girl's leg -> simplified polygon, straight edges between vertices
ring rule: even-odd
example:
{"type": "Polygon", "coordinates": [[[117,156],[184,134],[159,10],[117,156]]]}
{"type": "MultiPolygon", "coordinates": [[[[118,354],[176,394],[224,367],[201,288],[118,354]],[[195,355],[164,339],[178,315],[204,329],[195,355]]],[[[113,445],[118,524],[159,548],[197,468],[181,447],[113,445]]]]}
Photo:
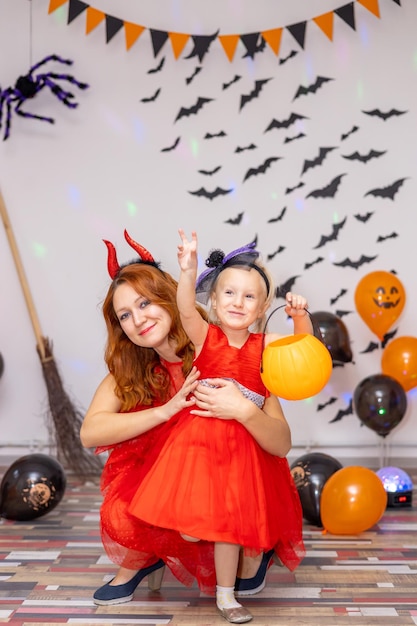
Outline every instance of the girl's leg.
{"type": "Polygon", "coordinates": [[[232,623],[244,623],[252,620],[252,615],[235,600],[234,589],[239,558],[239,552],[240,548],[237,544],[221,543],[215,543],[214,554],[216,577],[217,586],[216,589],[216,603],[220,612],[226,620],[232,623]]]}

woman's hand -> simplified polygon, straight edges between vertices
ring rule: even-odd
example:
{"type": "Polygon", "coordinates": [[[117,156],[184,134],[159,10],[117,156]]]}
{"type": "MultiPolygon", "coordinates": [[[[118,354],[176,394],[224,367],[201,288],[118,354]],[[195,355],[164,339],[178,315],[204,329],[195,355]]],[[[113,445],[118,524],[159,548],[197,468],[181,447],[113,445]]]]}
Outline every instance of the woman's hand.
{"type": "Polygon", "coordinates": [[[166,413],[166,420],[167,420],[180,411],[185,408],[194,405],[196,402],[193,392],[198,384],[198,378],[201,372],[194,366],[186,378],[180,390],[165,404],[161,407],[166,413]]]}
{"type": "Polygon", "coordinates": [[[222,419],[237,419],[244,418],[247,413],[252,407],[253,403],[245,397],[233,381],[220,378],[207,379],[211,386],[203,384],[198,384],[194,390],[196,408],[191,410],[192,414],[204,417],[214,417],[222,419]]]}

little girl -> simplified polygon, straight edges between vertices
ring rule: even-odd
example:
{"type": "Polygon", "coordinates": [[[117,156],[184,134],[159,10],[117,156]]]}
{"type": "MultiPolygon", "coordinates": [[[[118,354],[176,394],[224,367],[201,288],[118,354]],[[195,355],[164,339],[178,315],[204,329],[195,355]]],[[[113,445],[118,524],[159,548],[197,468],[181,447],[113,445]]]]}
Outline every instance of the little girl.
{"type": "MultiPolygon", "coordinates": [[[[178,246],[178,258],[181,271],[177,294],[177,301],[183,326],[195,347],[195,364],[200,372],[200,383],[195,392],[201,411],[191,407],[183,410],[159,456],[133,498],[130,513],[155,526],[178,530],[188,541],[203,540],[215,542],[216,604],[221,615],[230,623],[245,623],[252,619],[251,613],[236,601],[234,591],[240,546],[251,556],[271,551],[292,571],[305,555],[302,537],[302,510],[285,456],[291,448],[291,433],[277,398],[269,394],[260,377],[260,364],[263,346],[277,339],[277,335],[250,332],[252,328],[261,330],[273,293],[270,277],[257,260],[259,254],[252,243],[225,256],[221,251],[214,251],[206,263],[210,267],[197,279],[197,238],[194,232],[190,242],[180,229],[182,244],[178,246]],[[204,304],[209,300],[217,322],[209,323],[202,318],[195,306],[196,295],[204,304]],[[210,387],[227,388],[228,395],[214,404],[210,395],[210,387]],[[228,418],[232,397],[236,418],[228,418]]],[[[305,298],[289,293],[285,310],[293,319],[295,333],[313,333],[305,298]]]]}

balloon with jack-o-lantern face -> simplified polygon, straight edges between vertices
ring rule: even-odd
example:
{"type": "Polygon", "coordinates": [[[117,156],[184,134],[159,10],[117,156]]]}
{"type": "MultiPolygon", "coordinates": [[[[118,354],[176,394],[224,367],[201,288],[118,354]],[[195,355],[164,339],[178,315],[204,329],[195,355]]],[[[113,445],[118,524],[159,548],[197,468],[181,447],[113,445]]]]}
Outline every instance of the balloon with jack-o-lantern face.
{"type": "Polygon", "coordinates": [[[385,334],[399,317],[405,305],[406,300],[406,296],[404,288],[401,282],[393,273],[385,271],[375,271],[364,276],[359,282],[355,291],[355,303],[357,311],[372,332],[374,332],[381,341],[385,334]]]}

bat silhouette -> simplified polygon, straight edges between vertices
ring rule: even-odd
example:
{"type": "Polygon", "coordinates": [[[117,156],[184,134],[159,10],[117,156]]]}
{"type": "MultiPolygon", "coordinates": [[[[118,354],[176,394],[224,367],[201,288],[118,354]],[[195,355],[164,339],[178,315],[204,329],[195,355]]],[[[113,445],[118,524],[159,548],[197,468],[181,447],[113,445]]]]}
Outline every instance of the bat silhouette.
{"type": "Polygon", "coordinates": [[[322,235],[320,240],[319,243],[312,249],[316,249],[323,246],[330,241],[332,241],[337,240],[339,232],[342,229],[346,222],[347,218],[345,216],[345,219],[341,222],[334,224],[332,224],[332,231],[330,235],[322,235]]]}
{"type": "Polygon", "coordinates": [[[240,110],[249,102],[254,99],[258,97],[264,85],[272,79],[269,78],[267,79],[259,80],[255,81],[255,86],[253,90],[249,94],[245,94],[241,96],[240,105],[240,110]]]}
{"type": "Polygon", "coordinates": [[[305,271],[306,270],[309,269],[313,266],[317,264],[322,262],[324,259],[325,258],[318,256],[314,261],[310,263],[306,263],[304,266],[305,271]]]}
{"type": "Polygon", "coordinates": [[[378,236],[377,240],[377,243],[385,241],[389,239],[397,238],[398,236],[398,232],[397,234],[394,230],[391,234],[384,236],[378,236]]]}
{"type": "Polygon", "coordinates": [[[286,294],[290,291],[292,291],[292,288],[296,281],[296,279],[300,277],[299,275],[289,278],[284,284],[283,282],[280,286],[276,287],[275,293],[275,297],[278,298],[284,298],[285,300],[286,294]]]}
{"type": "Polygon", "coordinates": [[[355,125],[354,125],[351,130],[346,133],[341,135],[341,139],[342,141],[348,138],[350,135],[359,130],[359,127],[355,125]]]}
{"type": "Polygon", "coordinates": [[[223,223],[225,223],[233,225],[238,225],[241,223],[244,213],[245,212],[241,212],[234,218],[230,218],[223,223]]]}
{"type": "Polygon", "coordinates": [[[276,251],[272,253],[267,255],[267,259],[268,261],[272,260],[275,256],[285,250],[285,247],[281,246],[279,246],[279,247],[276,251]]]}
{"type": "Polygon", "coordinates": [[[304,133],[299,133],[299,134],[293,137],[286,137],[284,141],[284,144],[289,143],[297,139],[299,139],[306,136],[304,133]]]}
{"type": "Polygon", "coordinates": [[[348,315],[353,312],[352,311],[340,310],[336,310],[334,314],[341,318],[342,318],[347,315],[348,315]]]}
{"type": "Polygon", "coordinates": [[[231,189],[223,189],[219,187],[212,191],[209,191],[202,187],[201,188],[195,191],[189,191],[190,194],[195,196],[208,198],[210,201],[220,195],[226,195],[232,192],[233,191],[232,187],[231,189]]]}
{"type": "Polygon", "coordinates": [[[292,58],[298,54],[298,52],[294,50],[290,50],[292,51],[285,57],[279,60],[279,64],[281,65],[288,61],[288,60],[292,58]]]}
{"type": "Polygon", "coordinates": [[[158,88],[155,92],[153,96],[144,98],[139,101],[145,103],[155,101],[159,95],[161,91],[161,88],[158,88]]]}
{"type": "Polygon", "coordinates": [[[375,197],[379,197],[388,198],[393,200],[396,194],[407,178],[402,178],[404,179],[399,179],[390,185],[386,187],[373,189],[366,193],[365,196],[371,195],[375,197]]]}
{"type": "Polygon", "coordinates": [[[379,349],[379,344],[374,342],[370,342],[365,350],[361,351],[360,354],[363,354],[370,353],[376,350],[377,349],[379,349]]]}
{"type": "Polygon", "coordinates": [[[164,65],[165,61],[165,57],[163,57],[160,62],[158,66],[156,68],[148,70],[147,74],[153,74],[158,72],[161,71],[164,65]]]}
{"type": "Polygon", "coordinates": [[[191,76],[186,78],[186,83],[187,85],[191,83],[194,78],[201,72],[202,68],[201,66],[197,66],[194,70],[194,72],[190,75],[191,76]]]}
{"type": "Polygon", "coordinates": [[[394,338],[398,331],[398,329],[394,329],[394,330],[389,332],[389,333],[384,334],[383,339],[381,343],[381,347],[384,348],[385,348],[390,339],[394,338]]]}
{"type": "Polygon", "coordinates": [[[361,255],[361,256],[357,261],[353,261],[349,258],[348,257],[341,262],[337,263],[333,263],[333,265],[341,267],[351,267],[355,269],[357,269],[363,265],[367,263],[369,263],[376,259],[378,255],[371,257],[363,255],[361,255]]]}
{"type": "Polygon", "coordinates": [[[353,401],[351,398],[349,405],[344,409],[339,410],[335,417],[328,423],[334,423],[341,420],[341,419],[347,415],[349,415],[353,414],[353,401]]]}
{"type": "Polygon", "coordinates": [[[238,147],[235,149],[235,153],[240,153],[249,150],[253,150],[257,148],[258,147],[254,144],[249,144],[248,146],[242,147],[238,147]]]}
{"type": "Polygon", "coordinates": [[[188,108],[182,106],[174,121],[175,122],[185,116],[187,117],[193,114],[197,114],[203,107],[207,103],[212,101],[214,99],[199,97],[194,105],[188,108]]]}
{"type": "Polygon", "coordinates": [[[326,187],[319,189],[314,190],[307,195],[306,198],[312,197],[316,198],[331,197],[335,196],[339,186],[342,178],[346,174],[342,174],[333,179],[326,187]]]}
{"type": "Polygon", "coordinates": [[[228,136],[227,135],[224,131],[219,131],[219,132],[214,134],[208,133],[207,132],[203,139],[210,139],[215,138],[228,136]]]}
{"type": "Polygon", "coordinates": [[[167,147],[162,149],[161,152],[168,152],[174,150],[178,145],[180,141],[180,137],[177,137],[177,138],[171,146],[167,147]]]}
{"type": "Polygon", "coordinates": [[[211,170],[198,170],[199,173],[210,176],[216,173],[220,170],[222,166],[218,166],[211,170]]]}
{"type": "Polygon", "coordinates": [[[368,212],[365,214],[354,214],[354,216],[357,220],[362,222],[365,223],[368,221],[373,214],[373,212],[368,212]]]}
{"type": "Polygon", "coordinates": [[[228,88],[241,79],[241,76],[239,75],[235,75],[233,79],[227,83],[223,83],[222,88],[224,90],[228,88]]]}
{"type": "Polygon", "coordinates": [[[384,121],[394,116],[400,116],[408,112],[406,111],[402,111],[395,109],[391,109],[391,110],[387,112],[383,112],[379,109],[372,109],[374,110],[366,111],[362,110],[363,113],[370,116],[375,116],[380,118],[384,121]]]}
{"type": "Polygon", "coordinates": [[[244,182],[248,179],[253,176],[257,176],[259,174],[265,173],[274,162],[278,161],[282,157],[268,157],[262,164],[256,168],[250,168],[246,173],[243,179],[243,183],[244,182]]]}
{"type": "Polygon", "coordinates": [[[302,95],[306,95],[310,93],[314,93],[324,84],[335,79],[318,76],[315,81],[315,82],[306,87],[301,85],[299,86],[295,95],[293,101],[302,95]]]}
{"type": "Polygon", "coordinates": [[[343,158],[351,160],[357,160],[361,162],[366,163],[370,160],[374,158],[377,158],[385,154],[388,151],[380,151],[370,150],[370,152],[366,155],[362,155],[357,151],[356,151],[350,155],[342,155],[343,158]]]}
{"type": "Polygon", "coordinates": [[[347,293],[347,290],[345,289],[341,289],[338,295],[331,299],[330,302],[331,305],[335,304],[338,300],[338,299],[347,293]]]}
{"type": "Polygon", "coordinates": [[[276,120],[274,117],[264,132],[267,132],[275,128],[289,128],[293,124],[299,120],[306,119],[310,119],[306,117],[292,112],[288,118],[284,120],[276,120]]]}
{"type": "Polygon", "coordinates": [[[309,169],[322,164],[327,154],[335,149],[334,147],[321,147],[319,150],[319,155],[315,158],[311,160],[305,160],[301,174],[303,174],[309,169]]]}
{"type": "Polygon", "coordinates": [[[273,223],[279,221],[281,221],[285,214],[287,209],[287,207],[284,207],[279,215],[274,218],[270,218],[267,223],[273,223]]]}
{"type": "Polygon", "coordinates": [[[337,398],[335,397],[331,397],[326,403],[320,404],[317,407],[317,411],[320,411],[337,401],[337,398]]]}
{"type": "Polygon", "coordinates": [[[301,182],[299,184],[294,187],[290,188],[286,188],[285,195],[286,193],[286,195],[294,191],[299,188],[303,187],[305,183],[301,182]]]}

